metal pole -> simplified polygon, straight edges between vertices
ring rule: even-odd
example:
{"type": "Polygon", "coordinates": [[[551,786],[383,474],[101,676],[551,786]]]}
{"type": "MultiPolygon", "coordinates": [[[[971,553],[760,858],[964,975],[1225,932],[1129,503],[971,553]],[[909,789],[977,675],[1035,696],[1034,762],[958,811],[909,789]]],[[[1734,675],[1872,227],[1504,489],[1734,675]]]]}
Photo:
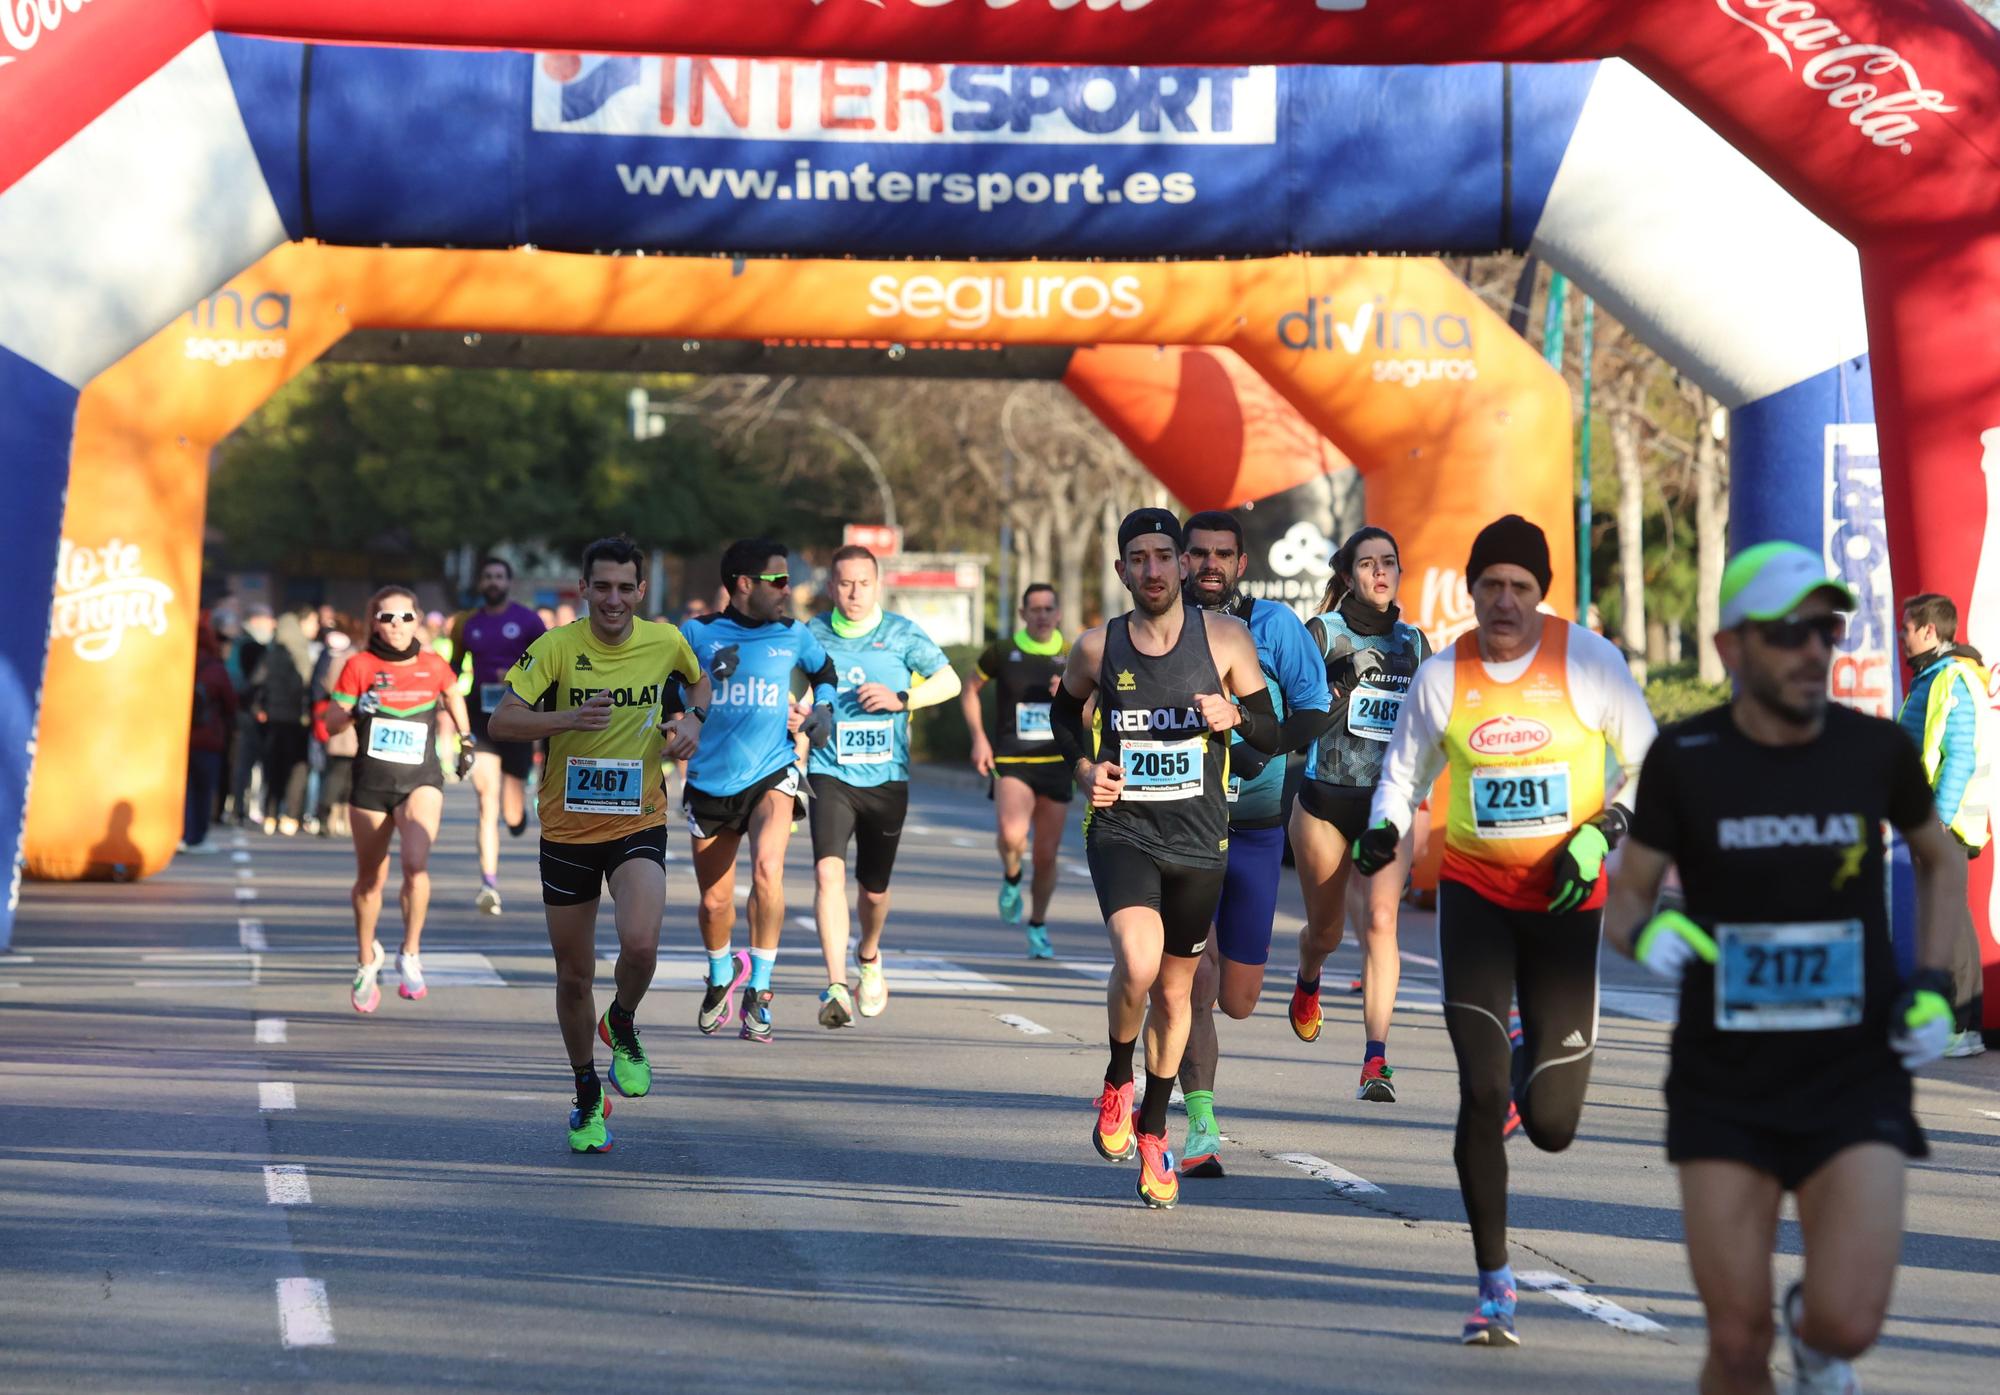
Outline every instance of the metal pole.
{"type": "Polygon", "coordinates": [[[1582,377],[1582,419],[1579,444],[1580,468],[1578,491],[1577,534],[1578,565],[1577,584],[1579,622],[1587,624],[1593,600],[1591,535],[1593,511],[1592,450],[1592,404],[1594,369],[1594,301],[1586,295],[1583,301],[1583,315],[1581,335],[1582,377]]]}
{"type": "Polygon", "coordinates": [[[1014,544],[1009,506],[1013,487],[1013,455],[1011,450],[1003,447],[1001,474],[1000,505],[1002,509],[998,543],[998,581],[997,608],[999,636],[1003,640],[1012,634],[1012,605],[1013,595],[1012,568],[1014,544]]]}

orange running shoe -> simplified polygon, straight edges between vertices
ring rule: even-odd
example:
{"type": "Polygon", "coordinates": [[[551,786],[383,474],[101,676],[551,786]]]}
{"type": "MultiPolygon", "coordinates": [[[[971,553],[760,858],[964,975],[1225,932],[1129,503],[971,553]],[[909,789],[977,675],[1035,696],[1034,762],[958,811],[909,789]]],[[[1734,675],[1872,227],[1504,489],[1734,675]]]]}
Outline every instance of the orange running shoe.
{"type": "Polygon", "coordinates": [[[1134,1086],[1131,1082],[1115,1087],[1107,1082],[1097,1102],[1098,1114],[1092,1133],[1092,1141],[1098,1153],[1107,1161],[1122,1162],[1132,1158],[1136,1148],[1132,1107],[1134,1086]]]}
{"type": "Polygon", "coordinates": [[[1137,1135],[1137,1144],[1141,1165],[1137,1186],[1138,1197],[1151,1209],[1170,1209],[1177,1203],[1180,1185],[1173,1157],[1164,1135],[1137,1135]]]}
{"type": "Polygon", "coordinates": [[[1289,1008],[1289,1018],[1292,1029],[1299,1039],[1309,1043],[1315,1041],[1320,1034],[1323,1018],[1317,989],[1309,992],[1295,982],[1289,1008]]]}
{"type": "Polygon", "coordinates": [[[1393,1071],[1382,1056],[1369,1057],[1362,1068],[1356,1095],[1357,1100],[1373,1102],[1395,1102],[1397,1097],[1393,1079],[1393,1071]]]}

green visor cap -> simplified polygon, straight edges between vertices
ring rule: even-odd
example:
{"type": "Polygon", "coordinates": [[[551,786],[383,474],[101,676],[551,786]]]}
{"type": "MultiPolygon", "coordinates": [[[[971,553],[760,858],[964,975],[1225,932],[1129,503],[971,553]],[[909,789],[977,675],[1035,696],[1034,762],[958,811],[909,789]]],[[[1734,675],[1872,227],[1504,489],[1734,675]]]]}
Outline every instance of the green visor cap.
{"type": "Polygon", "coordinates": [[[1747,621],[1778,620],[1790,614],[1809,596],[1822,590],[1831,594],[1838,609],[1852,611],[1859,605],[1854,592],[1845,584],[1829,576],[1821,558],[1811,550],[1793,542],[1773,541],[1750,547],[1729,561],[1722,580],[1720,596],[1720,627],[1728,631],[1747,621]]]}

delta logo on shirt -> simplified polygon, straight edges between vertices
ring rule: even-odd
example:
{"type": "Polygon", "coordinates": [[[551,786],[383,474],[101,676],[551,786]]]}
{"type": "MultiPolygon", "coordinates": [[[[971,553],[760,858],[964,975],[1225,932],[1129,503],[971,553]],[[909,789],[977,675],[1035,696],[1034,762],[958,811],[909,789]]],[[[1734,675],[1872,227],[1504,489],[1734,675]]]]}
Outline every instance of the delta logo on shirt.
{"type": "MultiPolygon", "coordinates": [[[[719,643],[709,645],[706,666],[712,681],[712,705],[739,708],[765,708],[781,706],[789,701],[789,690],[785,685],[755,676],[737,677],[741,656],[739,645],[719,643]]],[[[770,657],[784,657],[784,650],[773,647],[769,651],[770,657]]]]}

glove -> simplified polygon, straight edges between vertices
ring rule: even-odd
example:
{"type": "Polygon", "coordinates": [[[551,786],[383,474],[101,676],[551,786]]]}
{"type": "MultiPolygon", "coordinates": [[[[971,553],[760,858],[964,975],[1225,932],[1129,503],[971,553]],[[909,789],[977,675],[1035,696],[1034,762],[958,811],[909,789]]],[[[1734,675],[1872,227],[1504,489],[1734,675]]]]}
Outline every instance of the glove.
{"type": "Polygon", "coordinates": [[[354,706],[356,716],[371,716],[379,711],[381,704],[380,696],[375,690],[371,689],[358,696],[354,706]]]}
{"type": "Polygon", "coordinates": [[[1602,829],[1593,821],[1584,825],[1572,835],[1556,862],[1549,911],[1555,913],[1573,911],[1594,893],[1610,845],[1602,829]]]}
{"type": "Polygon", "coordinates": [[[460,780],[467,778],[473,766],[476,754],[476,745],[468,738],[462,738],[460,744],[455,767],[456,777],[460,780]]]}
{"type": "Polygon", "coordinates": [[[1366,830],[1353,846],[1351,856],[1354,869],[1364,876],[1372,876],[1394,861],[1401,839],[1401,833],[1391,822],[1383,820],[1366,830]]]}
{"type": "Polygon", "coordinates": [[[800,727],[800,733],[806,736],[812,749],[821,749],[831,741],[834,733],[834,719],[831,704],[820,703],[814,706],[811,713],[800,727]]]}
{"type": "Polygon", "coordinates": [[[1939,969],[1924,969],[1917,972],[1892,1008],[1890,1046],[1899,1056],[1905,1069],[1913,1071],[1942,1057],[1952,1034],[1954,1014],[1951,1002],[1952,984],[1949,974],[1939,969]]]}
{"type": "Polygon", "coordinates": [[[1230,772],[1246,783],[1255,779],[1266,769],[1272,757],[1239,740],[1230,747],[1229,756],[1230,772]]]}
{"type": "Polygon", "coordinates": [[[1696,923],[1678,910],[1665,910],[1652,917],[1641,930],[1633,945],[1633,958],[1662,978],[1678,981],[1690,963],[1697,958],[1712,965],[1718,961],[1719,951],[1712,937],[1696,923]]]}

